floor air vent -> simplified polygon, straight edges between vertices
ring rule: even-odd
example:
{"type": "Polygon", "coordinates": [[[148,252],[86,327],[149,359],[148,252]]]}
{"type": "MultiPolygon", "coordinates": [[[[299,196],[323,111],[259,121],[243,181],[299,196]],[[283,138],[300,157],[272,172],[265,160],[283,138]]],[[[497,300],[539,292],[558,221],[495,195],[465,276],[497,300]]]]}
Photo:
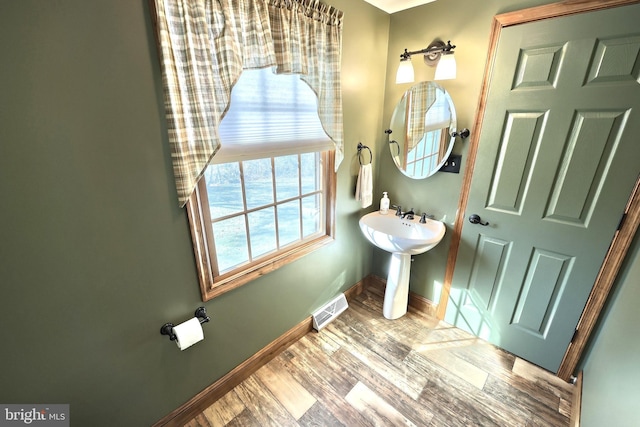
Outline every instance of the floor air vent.
{"type": "Polygon", "coordinates": [[[349,307],[344,294],[341,293],[322,307],[320,308],[312,315],[313,319],[313,326],[315,330],[319,331],[336,318],[349,307]]]}

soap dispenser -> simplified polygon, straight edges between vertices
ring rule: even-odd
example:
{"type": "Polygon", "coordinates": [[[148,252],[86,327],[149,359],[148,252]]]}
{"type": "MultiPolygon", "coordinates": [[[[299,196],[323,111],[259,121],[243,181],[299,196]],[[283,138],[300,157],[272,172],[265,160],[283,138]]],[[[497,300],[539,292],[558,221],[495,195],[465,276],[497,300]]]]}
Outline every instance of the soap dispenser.
{"type": "Polygon", "coordinates": [[[383,196],[380,201],[380,208],[379,212],[384,215],[388,214],[389,209],[390,201],[387,195],[387,192],[383,192],[383,196]]]}

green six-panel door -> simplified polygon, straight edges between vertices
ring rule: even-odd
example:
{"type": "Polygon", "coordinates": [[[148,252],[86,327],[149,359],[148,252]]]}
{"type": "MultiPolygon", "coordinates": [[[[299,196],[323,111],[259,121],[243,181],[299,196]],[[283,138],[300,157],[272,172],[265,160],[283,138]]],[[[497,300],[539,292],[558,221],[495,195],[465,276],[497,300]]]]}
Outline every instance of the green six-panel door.
{"type": "Polygon", "coordinates": [[[476,214],[482,218],[479,224],[465,220],[445,320],[551,371],[557,372],[640,170],[640,6],[632,5],[508,27],[501,31],[465,216],[476,214]]]}

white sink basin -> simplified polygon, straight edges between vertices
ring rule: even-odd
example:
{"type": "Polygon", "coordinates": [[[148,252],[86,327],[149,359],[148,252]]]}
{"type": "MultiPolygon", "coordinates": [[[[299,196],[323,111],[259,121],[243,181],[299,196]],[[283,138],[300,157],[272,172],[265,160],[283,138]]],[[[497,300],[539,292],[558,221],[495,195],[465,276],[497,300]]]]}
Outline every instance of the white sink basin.
{"type": "Polygon", "coordinates": [[[442,239],[445,233],[445,225],[440,221],[428,219],[424,225],[419,222],[420,216],[415,216],[413,220],[402,219],[392,213],[383,215],[378,212],[372,212],[362,217],[359,222],[360,228],[365,237],[375,246],[388,252],[415,255],[423,253],[435,247],[442,239]]]}
{"type": "Polygon", "coordinates": [[[411,259],[411,256],[423,253],[435,247],[442,239],[445,233],[445,224],[439,221],[427,219],[426,223],[421,224],[418,216],[411,220],[403,219],[391,213],[382,216],[379,212],[372,212],[362,217],[359,222],[360,229],[366,238],[377,247],[391,253],[391,260],[387,280],[383,308],[383,315],[388,319],[397,319],[407,313],[411,259]]]}

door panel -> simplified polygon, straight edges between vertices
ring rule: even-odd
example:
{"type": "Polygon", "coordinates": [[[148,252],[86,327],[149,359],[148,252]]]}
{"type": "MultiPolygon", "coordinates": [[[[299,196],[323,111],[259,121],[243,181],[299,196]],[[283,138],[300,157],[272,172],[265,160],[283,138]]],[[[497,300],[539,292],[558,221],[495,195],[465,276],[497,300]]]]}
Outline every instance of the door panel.
{"type": "Polygon", "coordinates": [[[555,252],[534,248],[524,280],[520,295],[517,301],[511,324],[531,333],[539,338],[544,339],[548,332],[551,325],[551,321],[556,315],[555,310],[558,306],[558,301],[572,269],[573,257],[555,252]]]}
{"type": "Polygon", "coordinates": [[[550,195],[549,206],[546,213],[545,219],[559,221],[568,225],[587,226],[597,204],[607,177],[618,150],[621,136],[626,124],[630,111],[577,111],[571,127],[568,142],[561,160],[560,169],[550,195]]]}
{"type": "Polygon", "coordinates": [[[640,171],[640,147],[636,135],[640,134],[640,30],[637,26],[640,6],[634,5],[519,25],[503,29],[497,47],[495,61],[469,194],[466,215],[477,214],[490,224],[484,227],[466,222],[463,227],[445,320],[463,328],[551,371],[556,373],[640,171]]]}
{"type": "Polygon", "coordinates": [[[589,72],[586,83],[589,84],[597,84],[615,82],[623,83],[624,81],[631,83],[639,81],[640,73],[640,64],[637,60],[640,50],[640,37],[636,35],[631,36],[613,37],[608,39],[598,40],[594,56],[589,68],[589,72]]]}
{"type": "Polygon", "coordinates": [[[480,235],[478,243],[476,247],[476,258],[473,264],[469,289],[472,291],[473,301],[474,305],[484,310],[490,310],[496,300],[499,290],[496,286],[500,281],[505,265],[507,261],[511,242],[480,235]]]}
{"type": "Polygon", "coordinates": [[[540,147],[540,138],[547,114],[541,111],[531,111],[527,112],[509,112],[505,121],[505,128],[503,132],[503,140],[499,149],[499,157],[494,169],[492,183],[487,204],[487,208],[494,210],[518,215],[522,212],[523,204],[530,181],[533,164],[540,147]]]}

